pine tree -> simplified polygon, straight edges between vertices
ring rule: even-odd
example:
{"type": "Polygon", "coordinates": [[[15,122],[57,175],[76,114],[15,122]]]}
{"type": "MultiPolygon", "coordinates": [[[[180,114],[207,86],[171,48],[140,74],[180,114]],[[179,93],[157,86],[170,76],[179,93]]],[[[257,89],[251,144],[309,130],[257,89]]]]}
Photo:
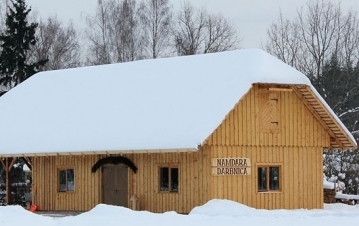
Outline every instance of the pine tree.
{"type": "MultiPolygon", "coordinates": [[[[36,44],[35,32],[38,25],[37,23],[29,23],[27,18],[32,8],[28,8],[24,0],[11,0],[12,7],[8,6],[6,18],[5,29],[0,35],[0,86],[3,85],[8,90],[14,87],[39,71],[39,67],[45,65],[48,60],[44,59],[37,62],[28,62],[27,55],[30,48],[36,44]]],[[[0,96],[7,91],[0,91],[0,96]]]]}
{"type": "MultiPolygon", "coordinates": [[[[358,101],[359,97],[359,70],[358,66],[348,65],[341,65],[335,55],[333,55],[330,61],[327,62],[322,69],[321,75],[317,78],[312,80],[312,84],[316,87],[318,91],[324,98],[355,138],[359,141],[359,130],[358,126],[359,118],[359,105],[358,101]]],[[[354,150],[342,151],[337,150],[333,152],[328,150],[324,151],[324,172],[327,177],[338,176],[338,180],[344,183],[346,188],[345,188],[344,193],[351,194],[359,194],[359,149],[354,150]],[[345,176],[340,178],[340,174],[345,176]]]]}

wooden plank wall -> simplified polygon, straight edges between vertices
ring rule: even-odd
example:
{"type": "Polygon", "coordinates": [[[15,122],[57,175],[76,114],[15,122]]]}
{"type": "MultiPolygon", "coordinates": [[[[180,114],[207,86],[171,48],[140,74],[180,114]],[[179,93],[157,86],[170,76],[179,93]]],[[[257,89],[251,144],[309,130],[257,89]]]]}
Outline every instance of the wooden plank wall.
{"type": "MultiPolygon", "coordinates": [[[[128,191],[128,202],[130,207],[130,198],[134,193],[139,197],[141,210],[146,210],[154,212],[163,212],[171,210],[181,213],[187,213],[195,206],[201,205],[205,202],[209,200],[210,188],[210,161],[206,153],[210,153],[208,149],[207,152],[201,151],[194,153],[177,153],[135,154],[125,155],[133,161],[138,168],[137,175],[129,169],[128,191]],[[179,166],[179,193],[163,193],[159,192],[159,166],[179,166]]],[[[98,160],[106,156],[93,156],[68,156],[46,157],[35,157],[33,164],[33,186],[34,190],[33,203],[39,206],[39,210],[54,211],[87,211],[102,202],[102,180],[101,169],[94,174],[91,173],[91,167],[98,160]],[[58,170],[68,167],[75,169],[75,192],[58,192],[58,170]]]]}
{"type": "Polygon", "coordinates": [[[140,209],[155,212],[175,211],[179,213],[189,213],[193,207],[203,204],[209,200],[211,172],[209,154],[209,150],[202,150],[196,153],[162,153],[154,154],[154,153],[130,155],[127,157],[131,158],[138,168],[137,174],[130,173],[129,182],[133,185],[130,193],[138,195],[140,202],[140,209]],[[179,169],[179,193],[165,193],[159,191],[159,166],[174,166],[178,165],[179,169]]]}
{"type": "Polygon", "coordinates": [[[299,147],[329,147],[330,143],[330,139],[329,135],[294,92],[278,92],[280,114],[279,121],[280,133],[276,133],[260,132],[260,119],[261,114],[259,105],[260,91],[256,84],[242,99],[226,117],[222,123],[205,142],[209,145],[244,146],[276,146],[299,147]]]}
{"type": "Polygon", "coordinates": [[[39,210],[54,211],[85,211],[91,209],[97,204],[101,202],[101,188],[100,171],[96,172],[95,174],[91,173],[91,167],[99,158],[99,156],[91,156],[88,155],[84,156],[71,156],[33,157],[32,179],[33,197],[33,203],[39,206],[39,210]],[[59,181],[58,174],[58,170],[66,167],[75,169],[75,192],[58,192],[59,181]]]}
{"type": "Polygon", "coordinates": [[[211,183],[211,197],[216,198],[233,200],[255,208],[272,209],[288,209],[307,208],[311,209],[316,208],[323,208],[323,188],[322,177],[323,173],[322,166],[322,148],[309,147],[311,148],[303,147],[252,147],[211,146],[211,158],[232,157],[245,157],[251,159],[251,175],[240,175],[212,176],[211,183]],[[266,165],[268,164],[279,165],[281,168],[281,192],[257,192],[257,165],[266,165]]]}
{"type": "Polygon", "coordinates": [[[330,137],[320,124],[294,92],[278,92],[279,112],[279,133],[270,133],[261,131],[260,120],[260,92],[258,86],[254,86],[226,117],[222,123],[205,142],[211,147],[211,158],[228,157],[246,157],[251,158],[252,166],[252,176],[212,176],[211,183],[211,197],[232,199],[253,207],[270,209],[281,208],[323,208],[322,161],[322,152],[324,147],[329,147],[330,137]],[[280,193],[257,193],[257,172],[256,165],[270,163],[281,165],[283,187],[280,193]]]}

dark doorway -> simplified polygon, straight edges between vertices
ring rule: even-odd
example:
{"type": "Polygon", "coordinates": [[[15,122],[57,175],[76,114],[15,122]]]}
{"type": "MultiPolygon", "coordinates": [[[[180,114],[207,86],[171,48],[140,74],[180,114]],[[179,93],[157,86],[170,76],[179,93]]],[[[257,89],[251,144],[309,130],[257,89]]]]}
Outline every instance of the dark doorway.
{"type": "Polygon", "coordinates": [[[102,167],[103,177],[103,203],[113,205],[128,207],[128,167],[121,165],[107,165],[102,167]]]}

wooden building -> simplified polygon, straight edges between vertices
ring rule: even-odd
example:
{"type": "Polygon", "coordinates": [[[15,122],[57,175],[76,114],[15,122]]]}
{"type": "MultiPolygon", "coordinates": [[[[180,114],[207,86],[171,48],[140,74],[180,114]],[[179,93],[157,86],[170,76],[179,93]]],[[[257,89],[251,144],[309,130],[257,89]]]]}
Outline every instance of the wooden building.
{"type": "Polygon", "coordinates": [[[5,158],[23,157],[32,168],[33,201],[41,210],[62,211],[86,211],[101,203],[125,206],[154,212],[175,211],[188,214],[193,207],[204,204],[211,199],[230,199],[252,207],[270,209],[323,208],[323,162],[322,155],[324,149],[350,149],[358,147],[355,140],[304,75],[265,52],[254,49],[204,55],[171,58],[38,73],[0,98],[0,157],[5,158]]]}

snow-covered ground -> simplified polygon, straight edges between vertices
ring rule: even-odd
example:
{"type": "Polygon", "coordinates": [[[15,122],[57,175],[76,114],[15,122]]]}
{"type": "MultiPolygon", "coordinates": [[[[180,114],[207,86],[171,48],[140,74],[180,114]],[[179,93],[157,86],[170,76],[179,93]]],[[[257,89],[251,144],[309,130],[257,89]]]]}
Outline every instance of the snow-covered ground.
{"type": "Polygon", "coordinates": [[[232,201],[224,200],[212,200],[202,206],[197,207],[192,210],[189,215],[183,215],[172,212],[168,212],[161,214],[157,214],[144,211],[134,211],[125,208],[100,204],[90,211],[76,216],[58,217],[54,217],[42,216],[28,211],[19,206],[0,207],[0,225],[12,226],[25,225],[68,226],[77,225],[95,226],[104,225],[109,226],[114,225],[135,226],[139,225],[144,226],[177,226],[204,225],[208,226],[229,225],[251,225],[282,226],[292,225],[290,226],[304,225],[308,226],[313,225],[317,226],[340,225],[344,224],[351,225],[356,225],[359,221],[359,205],[355,206],[350,206],[342,204],[326,204],[324,210],[257,210],[232,201]]]}

